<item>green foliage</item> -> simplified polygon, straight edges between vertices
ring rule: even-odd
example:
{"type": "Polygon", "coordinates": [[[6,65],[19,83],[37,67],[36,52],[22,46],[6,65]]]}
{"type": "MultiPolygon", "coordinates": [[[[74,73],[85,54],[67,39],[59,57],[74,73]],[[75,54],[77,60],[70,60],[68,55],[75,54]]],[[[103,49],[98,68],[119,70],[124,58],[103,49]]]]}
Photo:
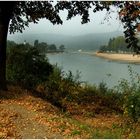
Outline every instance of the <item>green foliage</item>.
{"type": "Polygon", "coordinates": [[[100,92],[105,94],[108,90],[106,83],[102,82],[99,84],[99,88],[100,92]]]}
{"type": "Polygon", "coordinates": [[[23,87],[28,88],[32,88],[36,86],[38,84],[46,81],[48,77],[52,70],[52,67],[48,62],[44,55],[40,55],[38,50],[35,48],[27,44],[28,45],[19,44],[21,45],[17,45],[11,48],[7,58],[7,79],[14,82],[22,85],[23,87]]]}
{"type": "MultiPolygon", "coordinates": [[[[50,75],[45,85],[45,90],[43,94],[43,97],[47,99],[52,103],[57,106],[61,108],[65,108],[66,103],[67,105],[67,101],[70,102],[74,102],[80,104],[92,104],[92,103],[100,105],[98,106],[103,106],[107,108],[112,111],[113,110],[118,112],[122,112],[122,107],[121,109],[122,104],[121,103],[122,96],[121,96],[111,89],[108,89],[105,83],[102,82],[99,86],[91,85],[84,83],[83,83],[79,81],[80,75],[77,71],[77,74],[75,75],[74,76],[70,70],[69,73],[65,73],[60,69],[58,67],[54,67],[53,73],[50,75]]],[[[90,112],[90,111],[88,112],[94,114],[94,112],[90,112]]],[[[103,113],[103,111],[105,112],[107,110],[102,110],[103,113]]]]}
{"type": "Polygon", "coordinates": [[[89,114],[94,114],[100,111],[107,111],[104,109],[108,109],[116,111],[121,113],[123,111],[124,115],[131,117],[134,121],[138,121],[140,117],[140,112],[139,114],[140,106],[140,77],[137,73],[133,71],[129,65],[128,67],[130,78],[130,82],[124,79],[122,79],[117,87],[117,90],[113,89],[109,89],[106,84],[107,83],[101,82],[98,86],[94,85],[90,85],[85,83],[80,82],[80,74],[78,71],[76,75],[73,75],[71,71],[67,73],[63,72],[61,69],[56,66],[53,66],[49,64],[47,59],[44,55],[40,54],[37,48],[29,45],[29,44],[24,45],[20,44],[9,48],[7,59],[7,78],[11,81],[19,84],[29,89],[34,88],[40,84],[44,85],[43,86],[42,97],[49,100],[53,104],[61,108],[61,109],[65,109],[65,105],[70,101],[80,104],[90,104],[94,103],[101,107],[105,107],[103,109],[99,108],[94,113],[89,110],[89,114]]]}
{"type": "Polygon", "coordinates": [[[63,108],[62,106],[64,101],[68,98],[70,98],[71,94],[77,90],[77,89],[80,85],[79,77],[80,77],[78,73],[77,74],[75,77],[70,70],[68,73],[64,73],[61,69],[56,66],[54,66],[53,71],[47,80],[45,85],[44,98],[46,98],[50,101],[55,105],[61,108],[63,108]]]}
{"type": "Polygon", "coordinates": [[[7,47],[12,47],[16,45],[17,44],[13,41],[9,40],[7,40],[7,47]]]}
{"type": "Polygon", "coordinates": [[[37,41],[36,39],[34,42],[34,47],[38,47],[39,43],[38,39],[37,41]]]}
{"type": "Polygon", "coordinates": [[[100,47],[100,51],[103,52],[110,51],[115,52],[119,53],[118,52],[124,51],[127,52],[131,52],[131,50],[127,48],[127,45],[125,41],[125,38],[121,36],[117,36],[119,37],[113,38],[111,39],[110,37],[110,39],[107,46],[105,46],[105,45],[100,47]]]}
{"type": "Polygon", "coordinates": [[[57,49],[56,45],[54,44],[52,44],[48,46],[48,50],[51,51],[56,51],[57,49]]]}
{"type": "Polygon", "coordinates": [[[140,117],[140,111],[139,113],[140,107],[140,74],[139,76],[136,72],[135,73],[129,65],[128,68],[130,76],[130,80],[131,79],[129,83],[127,80],[123,79],[120,81],[118,86],[117,87],[118,92],[120,92],[123,96],[124,102],[123,100],[123,105],[124,115],[130,116],[134,121],[138,121],[138,120],[140,117]]]}
{"type": "Polygon", "coordinates": [[[73,135],[80,135],[81,133],[81,131],[79,130],[73,130],[71,134],[71,135],[75,136],[73,135]]]}
{"type": "Polygon", "coordinates": [[[36,48],[40,53],[45,54],[47,52],[48,48],[48,44],[44,42],[40,42],[37,40],[36,39],[34,43],[34,47],[36,47],[36,48]]]}
{"type": "Polygon", "coordinates": [[[13,47],[17,44],[13,41],[7,40],[7,52],[8,54],[11,48],[12,47],[13,47]]]}
{"type": "Polygon", "coordinates": [[[59,47],[59,51],[63,51],[62,52],[65,50],[65,46],[64,45],[60,45],[59,47]]]}
{"type": "Polygon", "coordinates": [[[40,42],[37,40],[34,41],[34,46],[40,53],[44,54],[54,52],[63,52],[65,48],[64,45],[59,46],[59,48],[54,44],[48,44],[45,42],[40,42]]]}
{"type": "Polygon", "coordinates": [[[3,16],[6,16],[4,17],[8,18],[7,11],[10,11],[11,16],[10,17],[11,20],[9,28],[10,33],[21,32],[26,28],[24,27],[28,27],[30,22],[38,23],[39,20],[43,18],[47,19],[53,24],[62,24],[62,20],[61,20],[52,3],[53,2],[45,1],[21,1],[17,2],[13,2],[8,4],[4,2],[1,3],[0,7],[2,10],[2,12],[5,12],[3,16]],[[14,9],[10,10],[11,8],[12,8],[14,9]],[[24,19],[23,17],[24,15],[24,19]]]}

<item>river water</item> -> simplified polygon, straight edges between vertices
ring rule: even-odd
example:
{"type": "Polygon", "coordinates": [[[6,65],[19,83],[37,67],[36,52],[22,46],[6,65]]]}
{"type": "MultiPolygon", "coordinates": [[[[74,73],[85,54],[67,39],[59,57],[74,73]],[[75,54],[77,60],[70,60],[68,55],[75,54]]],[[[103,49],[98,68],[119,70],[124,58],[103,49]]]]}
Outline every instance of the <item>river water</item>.
{"type": "Polygon", "coordinates": [[[97,85],[102,82],[104,82],[106,83],[108,87],[113,87],[116,85],[118,85],[118,81],[123,78],[129,80],[130,80],[130,75],[128,69],[128,65],[130,65],[134,71],[140,74],[140,64],[131,64],[122,62],[108,61],[108,60],[86,54],[80,53],[74,53],[70,52],[68,53],[51,54],[47,54],[50,63],[52,64],[56,64],[60,67],[61,67],[63,71],[68,72],[69,70],[76,74],[76,71],[80,71],[81,73],[81,81],[84,81],[91,84],[97,84],[97,85]]]}

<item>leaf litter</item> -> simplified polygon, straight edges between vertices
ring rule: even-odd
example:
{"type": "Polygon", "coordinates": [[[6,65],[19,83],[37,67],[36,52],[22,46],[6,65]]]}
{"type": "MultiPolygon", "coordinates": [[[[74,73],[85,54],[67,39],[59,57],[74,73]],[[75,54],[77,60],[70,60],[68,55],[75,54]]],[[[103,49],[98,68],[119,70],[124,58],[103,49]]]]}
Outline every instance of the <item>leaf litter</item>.
{"type": "MultiPolygon", "coordinates": [[[[72,104],[72,106],[68,112],[69,114],[64,113],[50,103],[40,98],[36,97],[33,96],[31,92],[20,88],[15,86],[9,86],[7,92],[3,93],[3,95],[9,94],[10,98],[6,95],[6,98],[0,98],[0,138],[5,139],[10,138],[22,138],[20,139],[26,138],[30,139],[35,138],[39,139],[50,138],[52,139],[57,138],[61,139],[63,138],[67,139],[68,138],[85,138],[83,139],[94,138],[98,135],[100,139],[105,137],[97,133],[99,129],[102,132],[109,130],[109,132],[114,132],[115,134],[114,128],[116,127],[120,127],[123,122],[123,121],[122,117],[114,114],[106,115],[99,114],[91,117],[85,115],[86,108],[81,107],[77,105],[76,104],[76,108],[73,108],[74,104],[72,104]],[[75,111],[79,112],[72,115],[71,112],[77,112],[75,111]],[[85,113],[80,113],[79,110],[83,110],[81,111],[85,113]],[[96,135],[95,134],[96,131],[96,135]]],[[[120,138],[128,138],[128,135],[124,135],[120,132],[120,138]]]]}

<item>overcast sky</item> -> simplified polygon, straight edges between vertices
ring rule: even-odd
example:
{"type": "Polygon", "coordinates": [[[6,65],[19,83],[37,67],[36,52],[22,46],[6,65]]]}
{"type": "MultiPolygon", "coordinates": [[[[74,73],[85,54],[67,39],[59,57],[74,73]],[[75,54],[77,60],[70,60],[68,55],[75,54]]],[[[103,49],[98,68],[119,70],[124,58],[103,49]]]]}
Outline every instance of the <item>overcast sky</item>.
{"type": "MultiPolygon", "coordinates": [[[[63,11],[60,13],[62,20],[63,18],[63,25],[54,25],[47,20],[46,19],[40,20],[38,24],[30,23],[29,28],[25,28],[27,29],[22,32],[25,33],[52,33],[56,34],[71,35],[79,35],[93,33],[111,32],[114,31],[121,31],[122,29],[122,25],[118,18],[118,16],[117,12],[111,13],[111,17],[112,17],[109,21],[105,20],[103,20],[107,17],[107,13],[106,11],[94,13],[92,12],[90,12],[90,22],[86,24],[81,24],[81,17],[78,16],[73,18],[72,19],[67,21],[66,19],[67,11],[63,11]]],[[[115,10],[114,8],[113,10],[115,10]]]]}

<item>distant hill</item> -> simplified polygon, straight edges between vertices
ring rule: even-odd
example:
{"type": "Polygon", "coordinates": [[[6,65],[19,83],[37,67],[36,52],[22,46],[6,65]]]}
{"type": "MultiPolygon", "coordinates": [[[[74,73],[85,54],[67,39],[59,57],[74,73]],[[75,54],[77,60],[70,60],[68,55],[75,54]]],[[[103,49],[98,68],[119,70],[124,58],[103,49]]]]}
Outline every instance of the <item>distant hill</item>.
{"type": "Polygon", "coordinates": [[[118,36],[123,35],[122,32],[116,31],[118,32],[101,33],[85,34],[87,35],[73,36],[68,35],[52,34],[45,33],[39,34],[28,34],[10,35],[8,36],[8,40],[13,40],[18,43],[21,43],[25,40],[30,43],[32,44],[35,42],[33,41],[37,39],[41,42],[47,42],[49,44],[56,44],[58,46],[62,44],[65,45],[66,49],[69,50],[76,50],[80,49],[85,50],[98,50],[101,45],[106,45],[108,42],[110,38],[118,36]]]}

